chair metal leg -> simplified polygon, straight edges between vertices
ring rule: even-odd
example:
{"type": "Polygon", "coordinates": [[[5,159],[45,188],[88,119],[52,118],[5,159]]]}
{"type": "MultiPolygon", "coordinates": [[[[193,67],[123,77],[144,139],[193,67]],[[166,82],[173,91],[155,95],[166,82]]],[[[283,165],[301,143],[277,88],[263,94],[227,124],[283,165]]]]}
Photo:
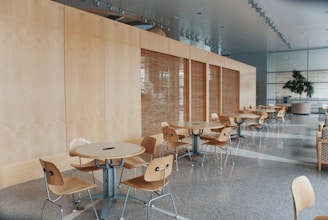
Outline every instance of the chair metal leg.
{"type": "Polygon", "coordinates": [[[94,211],[96,216],[96,219],[99,220],[99,219],[95,206],[94,202],[92,198],[92,196],[90,190],[91,189],[86,190],[88,191],[89,197],[91,201],[93,208],[94,211]]]}
{"type": "Polygon", "coordinates": [[[41,216],[41,220],[43,219],[44,214],[44,210],[46,202],[48,201],[53,204],[60,208],[61,214],[61,220],[64,218],[64,215],[62,206],[56,203],[55,201],[56,201],[61,197],[57,198],[56,200],[51,200],[47,198],[45,199],[43,204],[41,216]]]}
{"type": "Polygon", "coordinates": [[[126,197],[124,202],[123,209],[121,215],[120,220],[124,220],[124,216],[123,218],[124,215],[124,212],[125,210],[128,197],[129,193],[131,187],[129,185],[128,187],[128,191],[127,189],[126,197]]]}
{"type": "Polygon", "coordinates": [[[121,183],[124,169],[124,167],[122,167],[121,175],[120,176],[118,188],[121,188],[121,183]]]}
{"type": "Polygon", "coordinates": [[[150,218],[150,215],[149,215],[151,207],[152,207],[152,202],[154,202],[154,201],[166,196],[169,196],[172,202],[172,203],[174,210],[175,214],[175,218],[177,219],[179,218],[177,210],[174,199],[171,193],[169,192],[164,194],[163,194],[150,200],[149,199],[147,210],[147,220],[151,219],[150,218]]]}

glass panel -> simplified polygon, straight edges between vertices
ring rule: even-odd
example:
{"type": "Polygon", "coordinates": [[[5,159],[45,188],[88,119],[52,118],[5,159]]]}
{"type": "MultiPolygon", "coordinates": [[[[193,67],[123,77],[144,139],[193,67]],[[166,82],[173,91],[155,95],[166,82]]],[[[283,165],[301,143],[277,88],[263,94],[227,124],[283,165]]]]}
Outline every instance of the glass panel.
{"type": "Polygon", "coordinates": [[[307,70],[307,51],[303,50],[301,51],[290,51],[286,52],[268,53],[268,72],[273,72],[290,71],[295,70],[293,69],[300,70],[307,70]]]}
{"type": "MultiPolygon", "coordinates": [[[[328,54],[328,48],[323,48],[325,49],[320,49],[310,50],[309,53],[309,70],[319,70],[328,69],[328,64],[327,60],[328,54]]],[[[327,77],[326,79],[328,80],[327,77]]]]}
{"type": "Polygon", "coordinates": [[[322,48],[318,49],[314,49],[297,51],[277,52],[268,53],[267,96],[267,100],[268,104],[272,103],[275,100],[277,102],[282,99],[283,96],[292,96],[292,101],[296,102],[301,101],[308,101],[313,105],[311,109],[312,113],[318,113],[318,109],[317,107],[328,102],[328,98],[327,94],[328,90],[328,62],[325,60],[328,55],[328,48],[322,48]],[[292,72],[290,72],[295,69],[301,71],[302,75],[311,82],[313,82],[314,89],[314,93],[311,98],[307,99],[305,93],[300,97],[298,94],[292,93],[288,90],[282,88],[283,84],[287,81],[291,79],[292,72]]]}

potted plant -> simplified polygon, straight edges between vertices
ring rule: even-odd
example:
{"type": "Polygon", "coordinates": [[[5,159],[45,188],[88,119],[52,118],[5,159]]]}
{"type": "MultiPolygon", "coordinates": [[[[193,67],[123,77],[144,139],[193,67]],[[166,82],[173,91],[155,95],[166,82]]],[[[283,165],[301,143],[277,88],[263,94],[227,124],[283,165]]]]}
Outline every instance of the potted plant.
{"type": "Polygon", "coordinates": [[[293,103],[292,106],[292,113],[297,114],[309,114],[310,112],[310,104],[307,102],[301,102],[302,100],[302,94],[305,93],[307,98],[311,98],[314,93],[314,90],[313,83],[309,81],[302,75],[300,71],[294,70],[293,71],[293,80],[289,80],[283,85],[283,89],[288,89],[293,93],[299,94],[300,96],[300,103],[293,103]]]}

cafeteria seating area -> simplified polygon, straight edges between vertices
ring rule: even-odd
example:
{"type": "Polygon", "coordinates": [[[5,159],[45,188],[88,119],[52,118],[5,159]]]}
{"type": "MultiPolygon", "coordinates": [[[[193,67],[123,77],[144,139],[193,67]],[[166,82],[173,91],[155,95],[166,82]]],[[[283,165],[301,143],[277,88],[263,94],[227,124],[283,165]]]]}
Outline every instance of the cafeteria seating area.
{"type": "MultiPolygon", "coordinates": [[[[261,219],[277,220],[293,219],[293,202],[290,188],[292,180],[298,176],[305,175],[311,180],[316,196],[316,201],[313,207],[302,212],[299,219],[312,219],[318,215],[324,215],[328,213],[327,208],[328,190],[327,186],[328,176],[326,175],[327,169],[324,164],[321,172],[317,172],[316,145],[316,135],[318,123],[323,121],[322,115],[316,114],[309,115],[288,115],[286,125],[269,125],[269,132],[260,133],[243,130],[243,134],[252,136],[246,143],[243,139],[237,152],[236,151],[237,142],[233,141],[231,150],[234,158],[234,165],[229,159],[222,171],[218,169],[218,161],[210,160],[202,166],[196,162],[191,166],[188,156],[179,160],[179,172],[174,169],[170,177],[170,182],[167,189],[173,194],[180,219],[246,220],[261,219]]],[[[0,190],[0,219],[40,219],[42,204],[46,194],[44,182],[42,178],[11,186],[0,190]]],[[[59,201],[64,207],[64,219],[95,219],[94,213],[88,200],[82,201],[80,206],[85,206],[84,210],[72,213],[71,197],[67,196],[59,201]]],[[[156,203],[151,212],[152,219],[175,219],[168,216],[174,211],[169,199],[163,198],[156,203]]],[[[146,207],[140,203],[128,200],[124,219],[146,219],[146,207]]],[[[119,219],[123,206],[123,198],[111,203],[107,219],[119,219]]],[[[60,215],[59,208],[48,203],[46,208],[45,219],[58,219],[60,215]]],[[[96,171],[96,176],[98,187],[90,192],[95,193],[102,191],[102,171],[96,171]]],[[[95,199],[96,208],[99,214],[104,200],[95,199]]],[[[134,176],[133,170],[125,169],[123,179],[134,176]]],[[[118,189],[118,193],[125,194],[127,189],[124,185],[118,189]]],[[[150,195],[137,190],[136,196],[144,197],[150,195]]],[[[83,173],[82,178],[91,179],[91,175],[83,173]]],[[[195,161],[201,161],[201,156],[193,156],[195,161]]],[[[158,143],[158,151],[165,146],[158,143]]],[[[184,141],[191,142],[191,138],[187,137],[184,141]]],[[[117,173],[118,179],[121,172],[118,168],[117,173]]],[[[65,171],[64,175],[69,175],[71,171],[65,171]]],[[[77,171],[73,175],[80,176],[77,171]]],[[[140,175],[141,170],[137,169],[140,175]]]]}

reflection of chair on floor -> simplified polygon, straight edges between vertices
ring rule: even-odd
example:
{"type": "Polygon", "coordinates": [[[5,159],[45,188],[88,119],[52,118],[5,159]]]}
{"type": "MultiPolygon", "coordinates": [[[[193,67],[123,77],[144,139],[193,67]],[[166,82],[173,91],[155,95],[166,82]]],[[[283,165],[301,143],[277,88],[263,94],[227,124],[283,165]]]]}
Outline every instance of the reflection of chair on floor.
{"type": "Polygon", "coordinates": [[[165,192],[165,187],[168,185],[169,181],[168,177],[171,175],[172,171],[173,159],[173,155],[169,155],[161,158],[156,158],[150,162],[146,170],[144,175],[123,181],[122,184],[127,185],[128,188],[121,215],[121,219],[123,219],[125,209],[128,198],[129,192],[131,187],[140,190],[146,191],[157,195],[156,198],[152,196],[147,205],[147,219],[150,219],[150,211],[152,207],[152,203],[157,200],[166,196],[169,196],[172,202],[175,214],[175,218],[178,218],[178,215],[176,207],[173,196],[170,192],[165,192]]]}
{"type": "MultiPolygon", "coordinates": [[[[82,172],[92,172],[93,182],[95,183],[94,171],[99,170],[100,168],[96,166],[94,159],[85,163],[82,163],[82,159],[83,158],[79,157],[79,164],[71,164],[71,166],[78,170],[82,172]]],[[[77,138],[73,140],[72,140],[69,146],[69,155],[72,157],[76,157],[77,155],[75,151],[75,149],[79,146],[86,144],[90,144],[90,141],[83,138],[77,138]]],[[[105,164],[105,162],[100,160],[98,160],[98,164],[103,165],[105,164]]]]}
{"type": "Polygon", "coordinates": [[[202,162],[202,166],[206,160],[206,155],[213,154],[215,155],[215,159],[219,159],[220,161],[220,169],[223,169],[222,162],[222,151],[224,151],[226,155],[224,165],[225,168],[229,154],[230,154],[232,162],[233,165],[234,163],[230,149],[230,136],[231,128],[229,127],[225,127],[221,132],[218,138],[213,140],[208,141],[202,144],[202,148],[201,152],[203,155],[202,162]],[[220,158],[218,158],[218,154],[217,150],[220,150],[220,158]],[[211,147],[215,147],[212,150],[211,147]]]}
{"type": "Polygon", "coordinates": [[[122,179],[124,168],[129,169],[134,169],[134,176],[136,176],[136,168],[139,167],[146,167],[153,158],[154,156],[155,158],[156,150],[156,138],[148,136],[147,136],[143,138],[140,145],[144,147],[145,148],[145,152],[142,154],[149,156],[150,158],[146,162],[142,156],[138,156],[130,157],[124,159],[124,163],[122,169],[120,179],[120,184],[122,179]]]}
{"type": "MultiPolygon", "coordinates": [[[[293,197],[294,207],[294,219],[297,220],[301,211],[302,211],[313,206],[315,202],[315,194],[311,183],[309,179],[305,176],[299,176],[292,181],[291,188],[292,193],[293,197]]],[[[316,220],[328,220],[328,216],[319,216],[314,219],[316,220]]]]}
{"type": "Polygon", "coordinates": [[[178,172],[178,159],[182,158],[183,157],[189,156],[192,166],[193,166],[192,158],[191,157],[192,153],[191,150],[192,146],[190,143],[179,141],[178,135],[177,134],[174,129],[172,129],[168,127],[167,127],[165,128],[164,128],[167,135],[168,140],[167,144],[168,148],[167,152],[171,152],[171,150],[174,152],[175,156],[176,169],[178,172]],[[188,151],[187,152],[182,154],[183,155],[179,155],[179,151],[180,149],[184,149],[188,151]]]}
{"type": "Polygon", "coordinates": [[[63,177],[61,173],[55,164],[39,159],[42,166],[44,174],[44,179],[47,192],[47,197],[44,201],[42,209],[41,219],[43,219],[44,213],[44,209],[47,201],[59,207],[61,212],[61,219],[63,219],[63,209],[61,205],[56,202],[63,196],[68,195],[72,195],[73,199],[73,205],[75,209],[77,204],[74,198],[74,193],[79,193],[83,191],[87,191],[90,199],[97,219],[99,219],[97,212],[95,208],[93,200],[91,196],[90,189],[96,187],[96,184],[86,181],[76,177],[63,177]],[[52,197],[51,192],[57,196],[56,198],[52,198],[52,197]]]}

